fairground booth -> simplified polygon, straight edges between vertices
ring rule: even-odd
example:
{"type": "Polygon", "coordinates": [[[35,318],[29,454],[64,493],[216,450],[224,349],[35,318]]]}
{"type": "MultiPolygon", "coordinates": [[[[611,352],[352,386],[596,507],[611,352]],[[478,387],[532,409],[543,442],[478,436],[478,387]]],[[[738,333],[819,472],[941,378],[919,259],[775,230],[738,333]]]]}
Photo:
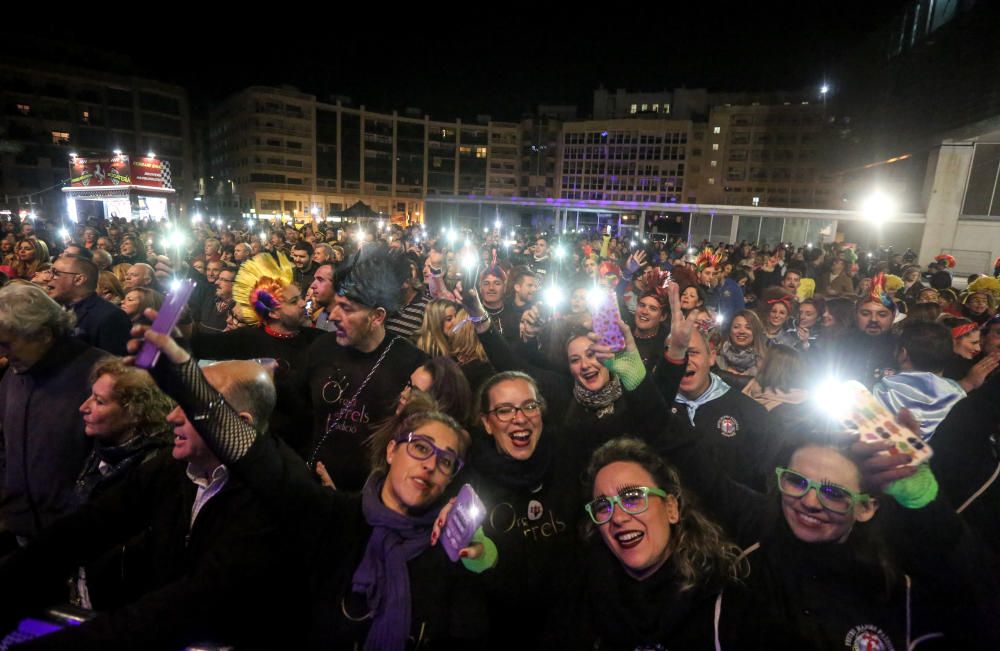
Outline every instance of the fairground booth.
{"type": "Polygon", "coordinates": [[[172,182],[169,162],[152,156],[134,157],[118,152],[111,155],[88,157],[74,156],[70,163],[70,185],[62,189],[67,198],[67,210],[71,221],[93,217],[159,220],[177,217],[177,198],[172,182]]]}

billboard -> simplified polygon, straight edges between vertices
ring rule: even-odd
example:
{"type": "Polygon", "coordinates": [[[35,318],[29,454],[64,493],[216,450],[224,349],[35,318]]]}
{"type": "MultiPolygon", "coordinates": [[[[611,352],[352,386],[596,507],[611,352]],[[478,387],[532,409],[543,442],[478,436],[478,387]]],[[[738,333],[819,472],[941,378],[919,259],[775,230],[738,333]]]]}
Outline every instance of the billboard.
{"type": "Polygon", "coordinates": [[[148,157],[141,157],[132,161],[131,168],[132,184],[137,186],[166,189],[172,188],[172,181],[169,162],[161,159],[148,157]]]}
{"type": "Polygon", "coordinates": [[[133,186],[157,189],[172,189],[172,179],[169,162],[153,157],[141,157],[131,161],[128,155],[115,155],[89,158],[77,157],[70,162],[70,187],[79,188],[93,188],[127,186],[133,186]]]}
{"type": "Polygon", "coordinates": [[[75,158],[71,161],[70,170],[70,186],[81,188],[110,187],[131,185],[131,176],[128,156],[107,156],[105,157],[75,158]]]}

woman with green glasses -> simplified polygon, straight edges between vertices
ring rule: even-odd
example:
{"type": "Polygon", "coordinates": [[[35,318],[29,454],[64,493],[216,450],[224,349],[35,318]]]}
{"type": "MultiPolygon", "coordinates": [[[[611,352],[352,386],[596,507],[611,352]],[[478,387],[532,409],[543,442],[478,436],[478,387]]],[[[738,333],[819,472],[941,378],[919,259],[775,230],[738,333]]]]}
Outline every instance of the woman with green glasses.
{"type": "Polygon", "coordinates": [[[999,648],[995,633],[982,622],[996,621],[996,584],[981,546],[974,541],[949,504],[937,497],[937,484],[928,466],[912,467],[906,454],[886,455],[891,444],[848,444],[840,434],[801,433],[798,444],[789,444],[774,472],[775,494],[759,493],[726,478],[703,441],[693,431],[665,431],[655,448],[676,464],[687,487],[697,492],[705,507],[744,551],[751,572],[742,580],[727,587],[715,605],[716,649],[764,648],[779,640],[785,649],[913,649],[917,642],[939,641],[946,629],[949,648],[999,648]]]}
{"type": "Polygon", "coordinates": [[[712,649],[714,605],[726,584],[738,580],[745,566],[740,559],[740,549],[725,539],[721,528],[703,515],[692,503],[674,471],[652,447],[636,439],[618,438],[603,444],[592,456],[585,478],[593,499],[584,506],[592,525],[571,584],[564,587],[568,599],[558,611],[545,638],[551,648],[626,649],[712,649]]]}

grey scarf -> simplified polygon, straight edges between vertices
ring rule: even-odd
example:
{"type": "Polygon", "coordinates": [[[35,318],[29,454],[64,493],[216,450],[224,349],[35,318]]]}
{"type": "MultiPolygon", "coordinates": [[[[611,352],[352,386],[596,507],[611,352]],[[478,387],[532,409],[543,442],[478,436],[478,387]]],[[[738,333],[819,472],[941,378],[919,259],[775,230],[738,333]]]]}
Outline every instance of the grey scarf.
{"type": "Polygon", "coordinates": [[[574,384],[574,398],[582,405],[590,410],[595,411],[598,419],[614,413],[614,403],[624,394],[621,382],[617,376],[612,374],[611,379],[605,387],[597,391],[590,391],[578,384],[574,384]]]}

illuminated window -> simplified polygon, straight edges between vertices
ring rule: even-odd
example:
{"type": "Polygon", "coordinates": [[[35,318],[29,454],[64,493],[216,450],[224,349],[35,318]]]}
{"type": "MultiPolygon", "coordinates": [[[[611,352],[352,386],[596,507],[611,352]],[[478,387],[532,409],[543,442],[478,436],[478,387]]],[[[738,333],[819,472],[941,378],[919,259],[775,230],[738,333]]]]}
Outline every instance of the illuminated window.
{"type": "Polygon", "coordinates": [[[69,142],[70,136],[69,132],[53,131],[51,132],[53,144],[68,144],[69,142]]]}
{"type": "Polygon", "coordinates": [[[717,167],[717,161],[715,160],[711,160],[710,162],[710,166],[713,167],[717,167]]]}
{"type": "Polygon", "coordinates": [[[86,124],[90,124],[90,112],[88,111],[82,111],[81,116],[81,121],[86,124]]]}
{"type": "Polygon", "coordinates": [[[715,178],[713,177],[709,177],[708,179],[708,183],[714,185],[715,183],[715,178]]]}
{"type": "Polygon", "coordinates": [[[17,104],[16,107],[19,112],[23,115],[29,115],[31,111],[30,105],[26,104],[17,104]]]}
{"type": "Polygon", "coordinates": [[[659,112],[659,104],[653,104],[652,107],[652,111],[655,112],[659,112]]]}
{"type": "Polygon", "coordinates": [[[644,104],[646,103],[642,104],[641,109],[644,112],[648,110],[648,104],[644,104]]]}
{"type": "Polygon", "coordinates": [[[713,129],[713,133],[716,134],[720,134],[721,132],[721,127],[719,126],[715,126],[713,129]]]}
{"type": "Polygon", "coordinates": [[[476,147],[476,157],[481,159],[487,157],[487,147],[476,147]]]}
{"type": "Polygon", "coordinates": [[[719,149],[719,145],[718,143],[714,143],[712,146],[713,151],[718,151],[719,149]]]}
{"type": "Polygon", "coordinates": [[[630,113],[633,114],[637,113],[637,104],[631,104],[630,109],[630,113]]]}

